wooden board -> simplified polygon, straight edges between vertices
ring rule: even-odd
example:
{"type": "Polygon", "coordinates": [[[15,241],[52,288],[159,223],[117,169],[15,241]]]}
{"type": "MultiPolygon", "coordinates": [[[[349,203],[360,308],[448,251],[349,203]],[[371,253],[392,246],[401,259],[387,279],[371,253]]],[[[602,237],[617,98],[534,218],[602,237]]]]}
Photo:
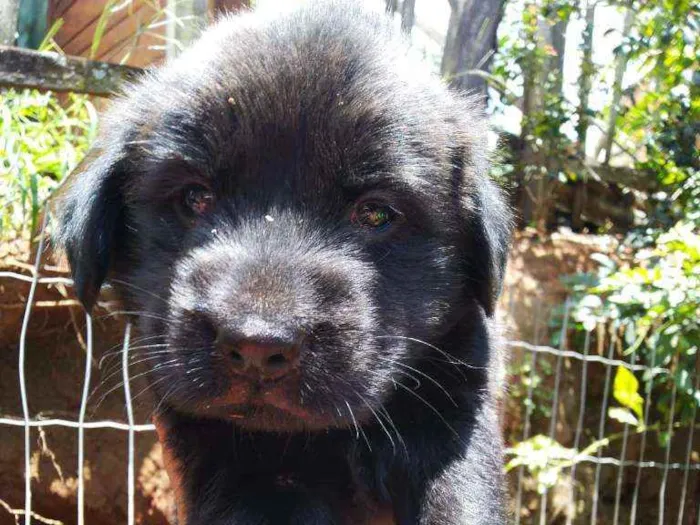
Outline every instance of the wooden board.
{"type": "MultiPolygon", "coordinates": [[[[136,66],[147,66],[164,58],[164,52],[150,49],[159,44],[151,37],[147,46],[141,46],[145,35],[138,35],[146,31],[165,36],[165,24],[146,30],[145,26],[157,21],[157,5],[165,5],[166,0],[131,0],[133,1],[117,3],[119,9],[109,14],[104,32],[100,39],[94,59],[118,62],[129,52],[127,42],[134,43],[138,41],[138,49],[132,49],[127,63],[136,66]],[[121,52],[115,53],[118,48],[121,52]]],[[[107,4],[105,0],[96,1],[76,0],[66,6],[59,16],[58,5],[54,7],[54,17],[60,17],[65,22],[55,38],[56,42],[66,54],[77,56],[89,56],[98,23],[107,4]]]]}
{"type": "Polygon", "coordinates": [[[0,45],[0,87],[33,88],[62,92],[69,91],[79,93],[87,93],[100,96],[112,96],[126,80],[133,79],[141,73],[141,69],[95,61],[52,53],[42,52],[0,45]]]}
{"type": "MultiPolygon", "coordinates": [[[[166,32],[166,24],[156,24],[156,27],[145,28],[156,21],[155,16],[158,11],[157,6],[165,6],[169,0],[121,0],[114,3],[119,9],[109,15],[107,24],[94,59],[119,63],[127,56],[127,64],[139,67],[145,67],[160,62],[165,58],[166,32]]],[[[59,18],[63,19],[63,25],[54,39],[66,54],[74,56],[89,56],[96,27],[103,11],[108,4],[108,0],[49,0],[49,25],[59,18]]],[[[249,0],[206,0],[212,20],[217,12],[232,12],[250,4],[249,0]]],[[[195,0],[177,0],[184,4],[195,0]]]]}

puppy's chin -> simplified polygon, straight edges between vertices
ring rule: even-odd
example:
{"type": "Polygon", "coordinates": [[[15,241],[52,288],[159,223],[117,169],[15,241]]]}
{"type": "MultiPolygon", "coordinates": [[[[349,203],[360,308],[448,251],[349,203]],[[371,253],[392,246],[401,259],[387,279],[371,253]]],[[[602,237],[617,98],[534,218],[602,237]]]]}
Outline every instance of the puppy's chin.
{"type": "Polygon", "coordinates": [[[326,417],[322,414],[292,412],[270,405],[262,405],[241,405],[225,407],[219,407],[215,410],[209,410],[204,413],[204,417],[230,421],[235,425],[245,430],[280,433],[293,433],[322,431],[334,428],[347,428],[346,422],[330,417],[326,417]]]}
{"type": "Polygon", "coordinates": [[[292,379],[264,384],[242,381],[233,382],[224,394],[210,399],[179,404],[174,399],[173,408],[197,417],[229,421],[241,428],[253,431],[292,433],[300,432],[319,431],[342,428],[350,428],[353,424],[353,417],[363,420],[363,414],[351,415],[348,410],[342,411],[312,407],[299,396],[298,382],[292,379]]]}

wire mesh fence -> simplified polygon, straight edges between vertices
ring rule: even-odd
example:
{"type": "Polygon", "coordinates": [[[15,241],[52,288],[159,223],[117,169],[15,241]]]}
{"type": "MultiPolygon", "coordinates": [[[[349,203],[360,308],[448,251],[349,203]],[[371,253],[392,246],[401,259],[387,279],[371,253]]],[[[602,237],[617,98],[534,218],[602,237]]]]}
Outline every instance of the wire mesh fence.
{"type": "MultiPolygon", "coordinates": [[[[555,523],[700,525],[700,459],[698,455],[697,404],[693,407],[689,425],[674,421],[676,394],[675,381],[670,393],[668,417],[660,423],[651,424],[655,392],[650,381],[645,381],[643,421],[618,423],[607,415],[614,402],[611,395],[613,375],[619,368],[650,378],[673,374],[670,368],[640,361],[636,353],[620,357],[616,337],[610,337],[601,353],[601,343],[593,344],[594,334],[587,331],[579,348],[568,335],[571,331],[570,303],[567,299],[558,329],[560,342],[555,347],[545,343],[551,331],[542,301],[537,301],[531,313],[534,330],[531,341],[511,340],[504,342],[512,359],[507,383],[521,385],[520,394],[507,397],[506,419],[518,421],[507,430],[509,479],[512,492],[513,524],[540,524],[555,523]],[[663,441],[657,438],[662,431],[666,434],[663,441]]],[[[0,280],[29,283],[19,337],[18,363],[21,417],[1,414],[0,428],[23,427],[24,504],[13,506],[0,495],[0,503],[17,523],[64,523],[34,512],[33,484],[33,432],[56,426],[77,432],[76,498],[75,523],[82,525],[90,520],[86,519],[85,432],[98,429],[127,433],[124,469],[113,475],[126,476],[126,524],[137,523],[134,500],[137,492],[135,442],[137,433],[153,433],[154,425],[136,422],[131,394],[129,351],[132,338],[130,323],[126,324],[121,343],[121,375],[125,416],[122,420],[89,418],[87,409],[95,361],[94,320],[86,313],[84,329],[84,367],[79,406],[73,418],[46,418],[30,411],[28,387],[26,373],[30,320],[36,306],[35,295],[39,286],[72,286],[69,278],[43,275],[41,271],[45,242],[42,234],[36,250],[34,263],[23,272],[0,272],[0,280]]],[[[514,298],[505,296],[505,320],[513,316],[514,298]]],[[[697,368],[692,380],[696,390],[700,387],[697,368]]]]}
{"type": "MultiPolygon", "coordinates": [[[[683,423],[674,420],[677,396],[676,381],[672,379],[670,393],[653,386],[653,379],[674,375],[671,368],[656,365],[654,353],[649,363],[641,363],[635,349],[627,355],[619,350],[621,344],[615,331],[611,329],[604,346],[599,340],[597,352],[592,346],[594,332],[588,331],[577,341],[569,340],[571,318],[570,305],[566,299],[559,325],[559,344],[557,348],[539,343],[544,336],[543,319],[540,302],[533,309],[534,342],[508,340],[505,345],[521,354],[510,358],[527,364],[522,406],[522,424],[511,437],[511,454],[530,454],[511,473],[514,490],[514,523],[523,523],[658,524],[700,524],[700,467],[697,435],[697,403],[693,405],[690,417],[683,423]],[[613,377],[620,368],[645,378],[644,384],[642,421],[621,423],[608,415],[617,403],[613,395],[613,377]],[[551,376],[541,387],[552,389],[548,415],[533,423],[538,382],[534,379],[547,368],[551,376]],[[655,400],[661,394],[670,398],[667,418],[651,423],[655,400]],[[549,439],[539,442],[541,448],[534,447],[516,451],[523,444],[543,436],[549,439]],[[530,498],[538,498],[537,505],[527,504],[528,477],[540,478],[529,486],[530,498]],[[550,508],[557,498],[552,492],[559,490],[558,508],[550,508]],[[553,472],[559,476],[556,480],[546,477],[553,472]]],[[[692,382],[696,393],[700,385],[697,361],[692,382]]]]}

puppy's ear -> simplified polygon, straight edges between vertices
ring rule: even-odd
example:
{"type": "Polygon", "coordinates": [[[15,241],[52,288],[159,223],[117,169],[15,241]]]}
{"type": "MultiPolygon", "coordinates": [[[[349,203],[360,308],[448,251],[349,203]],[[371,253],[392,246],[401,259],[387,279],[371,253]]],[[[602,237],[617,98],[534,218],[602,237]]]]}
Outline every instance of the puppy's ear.
{"type": "Polygon", "coordinates": [[[109,270],[115,253],[120,249],[124,205],[122,189],[125,176],[124,157],[121,147],[102,148],[95,146],[69,178],[64,187],[53,197],[52,210],[59,222],[54,238],[67,254],[77,295],[86,310],[90,311],[96,302],[102,284],[109,270]]]}
{"type": "Polygon", "coordinates": [[[502,288],[510,245],[512,228],[512,217],[501,190],[484,174],[477,182],[470,199],[472,208],[469,212],[470,218],[472,244],[468,259],[468,275],[472,277],[476,297],[488,316],[493,316],[502,288]]]}
{"type": "Polygon", "coordinates": [[[487,140],[489,130],[484,117],[480,116],[480,112],[474,112],[467,99],[467,107],[460,113],[465,116],[473,115],[470,120],[458,120],[452,161],[453,171],[453,182],[457,188],[468,240],[465,253],[468,293],[476,299],[489,317],[493,316],[502,287],[510,245],[513,221],[511,213],[503,192],[488,176],[490,165],[487,140]]]}

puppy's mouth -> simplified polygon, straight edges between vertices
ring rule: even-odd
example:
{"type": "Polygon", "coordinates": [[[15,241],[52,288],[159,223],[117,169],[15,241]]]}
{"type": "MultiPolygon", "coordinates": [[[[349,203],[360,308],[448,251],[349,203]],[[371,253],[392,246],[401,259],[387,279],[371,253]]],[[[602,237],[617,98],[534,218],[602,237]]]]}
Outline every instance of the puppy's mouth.
{"type": "Polygon", "coordinates": [[[231,386],[225,394],[214,399],[204,406],[201,415],[214,418],[232,421],[242,427],[252,430],[279,431],[291,431],[323,429],[336,425],[331,417],[305,406],[299,394],[298,381],[285,378],[282,380],[239,383],[231,386]]]}

